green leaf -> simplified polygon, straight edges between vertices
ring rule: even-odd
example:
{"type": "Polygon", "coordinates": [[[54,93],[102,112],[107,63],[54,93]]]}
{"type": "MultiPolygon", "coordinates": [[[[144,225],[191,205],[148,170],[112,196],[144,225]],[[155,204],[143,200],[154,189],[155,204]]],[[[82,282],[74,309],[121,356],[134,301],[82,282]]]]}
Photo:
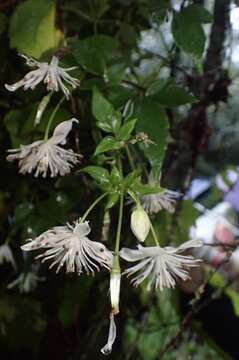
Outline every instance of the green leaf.
{"type": "Polygon", "coordinates": [[[165,112],[159,104],[155,101],[151,99],[146,99],[136,104],[136,112],[135,114],[137,119],[136,128],[138,132],[143,132],[147,134],[153,143],[148,145],[142,145],[142,149],[149,160],[153,168],[159,173],[161,169],[165,153],[166,148],[168,141],[168,120],[165,112]]]}
{"type": "Polygon", "coordinates": [[[114,166],[110,175],[109,180],[110,182],[113,186],[118,185],[120,184],[122,179],[121,180],[121,176],[119,170],[114,166]]]}
{"type": "Polygon", "coordinates": [[[161,192],[162,192],[163,189],[159,186],[153,186],[146,184],[142,184],[140,180],[138,178],[134,183],[132,187],[132,190],[137,193],[141,195],[146,195],[155,194],[161,192]]]}
{"type": "Polygon", "coordinates": [[[183,10],[182,14],[188,18],[190,18],[194,21],[200,23],[211,23],[213,19],[212,14],[200,4],[192,4],[194,5],[190,5],[183,10]]]}
{"type": "Polygon", "coordinates": [[[115,85],[119,84],[122,80],[124,76],[125,72],[125,67],[126,67],[124,63],[118,63],[120,64],[115,64],[110,67],[107,69],[106,70],[104,74],[104,79],[108,86],[109,85],[115,85]]]}
{"type": "Polygon", "coordinates": [[[194,96],[189,93],[188,92],[185,88],[175,85],[168,85],[153,95],[153,98],[160,104],[167,107],[175,107],[186,104],[191,104],[196,102],[197,100],[194,96]]]}
{"type": "Polygon", "coordinates": [[[109,61],[114,55],[118,45],[117,41],[115,39],[105,35],[97,35],[90,37],[83,40],[79,40],[75,42],[72,46],[72,51],[73,55],[78,63],[85,69],[90,72],[94,74],[98,74],[103,75],[105,71],[106,65],[109,61]]]}
{"type": "Polygon", "coordinates": [[[117,108],[125,105],[125,104],[129,99],[134,97],[136,94],[137,93],[135,89],[131,88],[127,88],[121,85],[115,85],[117,86],[113,86],[106,89],[107,97],[112,104],[117,108]]]}
{"type": "Polygon", "coordinates": [[[118,192],[115,192],[111,193],[108,197],[106,206],[106,210],[110,209],[111,208],[118,202],[119,198],[119,194],[118,192]]]}
{"type": "Polygon", "coordinates": [[[137,171],[134,171],[130,173],[123,179],[123,184],[126,189],[130,189],[132,187],[139,175],[137,171]]]}
{"type": "Polygon", "coordinates": [[[97,120],[97,126],[103,130],[107,132],[112,132],[112,120],[114,112],[114,108],[110,102],[106,99],[103,96],[95,86],[93,90],[92,108],[92,112],[94,116],[97,120]]]}
{"type": "Polygon", "coordinates": [[[131,120],[122,125],[118,132],[117,137],[119,140],[124,141],[128,140],[133,130],[134,130],[137,119],[132,119],[134,120],[131,120]]]}
{"type": "Polygon", "coordinates": [[[97,155],[106,152],[106,151],[119,149],[121,146],[121,142],[116,140],[116,139],[111,136],[106,136],[98,145],[96,148],[94,155],[97,155]]]}
{"type": "Polygon", "coordinates": [[[50,50],[54,51],[59,45],[63,37],[62,33],[55,28],[56,4],[54,0],[27,0],[16,7],[10,22],[10,29],[9,33],[10,41],[10,46],[25,54],[39,59],[43,53],[50,50]]]}
{"type": "Polygon", "coordinates": [[[171,84],[171,80],[167,79],[158,79],[152,82],[149,87],[148,87],[146,92],[146,96],[150,96],[155,94],[159,92],[164,89],[164,88],[170,84],[171,84]]]}
{"type": "Polygon", "coordinates": [[[202,57],[204,50],[206,38],[201,24],[198,20],[195,20],[196,16],[196,11],[191,10],[190,13],[187,8],[179,13],[174,13],[172,25],[172,32],[176,43],[180,47],[187,53],[193,56],[194,58],[199,59],[202,57]]]}
{"type": "Polygon", "coordinates": [[[101,185],[105,184],[109,184],[109,175],[108,170],[102,167],[94,166],[88,166],[82,169],[81,168],[81,172],[85,172],[89,174],[97,183],[101,185]]]}

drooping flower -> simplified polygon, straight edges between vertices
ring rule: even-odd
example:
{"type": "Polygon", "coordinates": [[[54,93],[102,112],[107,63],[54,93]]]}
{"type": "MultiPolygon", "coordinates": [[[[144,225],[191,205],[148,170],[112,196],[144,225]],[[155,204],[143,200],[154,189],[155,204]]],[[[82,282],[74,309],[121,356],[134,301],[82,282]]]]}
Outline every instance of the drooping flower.
{"type": "Polygon", "coordinates": [[[16,263],[13,256],[12,252],[10,248],[7,244],[4,244],[0,246],[0,265],[2,265],[6,262],[10,263],[15,270],[16,270],[16,263]]]}
{"type": "Polygon", "coordinates": [[[176,284],[176,279],[186,280],[190,278],[189,273],[189,269],[198,265],[199,260],[190,255],[182,255],[181,253],[188,249],[202,246],[202,242],[199,240],[192,240],[184,243],[177,248],[169,247],[161,248],[160,246],[150,247],[143,247],[140,244],[136,250],[126,248],[122,248],[118,254],[125,260],[131,262],[138,262],[137,264],[127,269],[124,273],[130,276],[134,275],[132,282],[135,287],[142,283],[145,279],[149,277],[148,290],[154,283],[155,289],[159,288],[161,290],[164,288],[174,288],[176,284]]]}
{"type": "Polygon", "coordinates": [[[52,262],[49,268],[51,268],[57,265],[56,273],[65,265],[66,267],[66,272],[76,272],[80,275],[85,270],[87,274],[94,274],[95,271],[99,271],[99,266],[102,266],[108,269],[110,269],[112,265],[113,255],[103,244],[99,242],[91,241],[87,236],[90,232],[90,227],[87,221],[84,222],[76,221],[73,226],[69,224],[65,226],[58,226],[46,231],[33,240],[30,238],[28,243],[22,246],[22,250],[29,251],[39,249],[44,249],[43,253],[37,257],[43,262],[51,259],[52,262]]]}
{"type": "Polygon", "coordinates": [[[73,118],[59,124],[55,129],[53,135],[47,140],[38,140],[29,145],[20,145],[20,148],[8,150],[9,154],[6,159],[9,161],[19,160],[19,173],[24,174],[34,172],[34,176],[37,177],[41,175],[46,178],[49,169],[51,177],[55,177],[58,175],[63,176],[70,173],[72,167],[79,162],[82,155],[74,153],[72,149],[65,149],[60,146],[65,144],[67,135],[71,131],[73,123],[78,121],[77,119],[73,118]]]}
{"type": "Polygon", "coordinates": [[[150,214],[155,214],[159,212],[160,210],[165,209],[169,212],[172,213],[174,212],[174,206],[177,200],[180,198],[181,194],[177,192],[166,189],[161,192],[156,194],[153,194],[145,195],[141,198],[142,206],[145,210],[147,212],[150,214]]]}
{"type": "Polygon", "coordinates": [[[69,100],[70,92],[64,82],[69,85],[75,89],[80,83],[78,79],[71,77],[67,72],[77,69],[77,67],[63,68],[59,66],[59,59],[55,56],[53,56],[49,64],[45,62],[39,62],[32,58],[29,58],[24,55],[20,55],[26,60],[26,64],[30,67],[37,67],[37,69],[31,71],[25,75],[23,79],[11,85],[5,84],[6,89],[13,92],[22,87],[25,90],[31,89],[32,90],[41,82],[43,81],[48,91],[52,91],[57,92],[60,90],[62,91],[67,99],[69,100]]]}
{"type": "Polygon", "coordinates": [[[116,336],[116,327],[114,319],[114,314],[112,313],[110,313],[110,322],[108,338],[106,345],[101,349],[102,354],[107,355],[109,355],[111,353],[113,344],[115,340],[116,336]]]}
{"type": "Polygon", "coordinates": [[[139,241],[144,242],[150,230],[150,222],[149,218],[147,214],[141,206],[136,206],[138,207],[134,210],[133,211],[131,215],[131,229],[132,231],[139,241]]]}

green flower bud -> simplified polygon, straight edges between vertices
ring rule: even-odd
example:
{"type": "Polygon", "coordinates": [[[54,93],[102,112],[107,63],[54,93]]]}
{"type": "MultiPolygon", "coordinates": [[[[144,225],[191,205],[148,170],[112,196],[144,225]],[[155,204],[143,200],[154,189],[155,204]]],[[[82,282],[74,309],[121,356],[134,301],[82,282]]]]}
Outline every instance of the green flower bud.
{"type": "Polygon", "coordinates": [[[150,222],[149,218],[147,214],[141,206],[137,206],[137,208],[132,212],[131,219],[131,229],[132,231],[139,241],[144,242],[150,230],[150,222]]]}

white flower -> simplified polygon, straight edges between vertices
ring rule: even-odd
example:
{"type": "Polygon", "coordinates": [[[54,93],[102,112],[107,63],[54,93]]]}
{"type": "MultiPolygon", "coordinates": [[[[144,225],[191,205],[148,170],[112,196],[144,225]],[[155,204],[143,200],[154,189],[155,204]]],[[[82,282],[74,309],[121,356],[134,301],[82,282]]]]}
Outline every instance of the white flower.
{"type": "Polygon", "coordinates": [[[144,242],[150,230],[150,222],[149,218],[147,214],[141,206],[137,206],[137,208],[132,212],[131,217],[131,229],[132,231],[139,241],[144,242]]]}
{"type": "Polygon", "coordinates": [[[133,275],[138,272],[138,274],[133,277],[132,281],[133,285],[137,286],[143,282],[147,277],[151,277],[148,284],[148,291],[154,282],[156,290],[159,287],[161,291],[164,288],[174,288],[176,283],[174,279],[186,280],[190,278],[188,271],[189,268],[197,266],[200,261],[189,255],[181,255],[180,253],[190,248],[198,247],[202,246],[202,242],[198,240],[192,240],[182,244],[178,248],[168,247],[162,248],[158,246],[152,247],[144,247],[139,245],[137,250],[134,250],[126,248],[121,249],[120,256],[127,261],[132,262],[138,261],[137,264],[127,269],[125,273],[129,275],[133,275]]]}
{"type": "Polygon", "coordinates": [[[47,140],[38,140],[29,145],[20,145],[20,148],[7,150],[11,154],[7,156],[7,160],[10,161],[19,160],[19,172],[23,174],[34,172],[35,177],[41,175],[45,178],[49,169],[52,178],[58,175],[63,176],[70,173],[72,166],[80,162],[79,161],[82,155],[74,153],[72,149],[65,149],[60,146],[65,144],[67,135],[71,131],[73,122],[77,122],[79,121],[73,118],[59,124],[55,129],[52,137],[47,140]]]}
{"type": "Polygon", "coordinates": [[[99,265],[110,269],[112,264],[113,255],[104,245],[98,242],[91,241],[87,236],[90,231],[90,227],[87,222],[76,221],[73,226],[67,224],[67,226],[57,226],[45,232],[33,240],[30,239],[28,243],[22,246],[22,250],[29,251],[41,248],[45,249],[44,253],[38,256],[43,262],[51,259],[52,262],[49,268],[51,268],[58,264],[56,272],[58,273],[61,268],[65,263],[66,267],[66,272],[72,272],[76,271],[79,275],[85,270],[87,274],[92,273],[93,275],[95,271],[99,271],[99,265]]]}
{"type": "Polygon", "coordinates": [[[77,68],[78,67],[63,68],[58,65],[59,59],[55,56],[53,56],[51,61],[49,64],[45,62],[39,62],[32,58],[29,58],[23,55],[20,55],[26,60],[26,64],[30,67],[37,67],[37,69],[31,71],[25,75],[23,79],[11,85],[5,84],[6,89],[10,91],[15,91],[22,86],[24,90],[32,89],[33,90],[42,80],[46,86],[48,91],[53,91],[57,92],[60,90],[62,91],[67,99],[69,100],[70,92],[64,82],[75,88],[79,85],[79,80],[72,77],[67,73],[77,68]]]}
{"type": "Polygon", "coordinates": [[[32,266],[32,269],[28,272],[21,273],[17,278],[10,283],[8,284],[7,288],[10,289],[14,288],[14,287],[18,286],[20,293],[28,293],[35,290],[38,284],[38,282],[42,282],[46,279],[43,277],[39,277],[37,274],[38,266],[32,266]]]}
{"type": "Polygon", "coordinates": [[[110,280],[110,291],[111,305],[113,314],[115,314],[119,313],[119,304],[120,290],[121,276],[120,272],[116,272],[112,271],[111,273],[110,280]]]}
{"type": "Polygon", "coordinates": [[[152,194],[143,196],[141,200],[142,204],[142,206],[145,210],[147,212],[151,214],[155,214],[159,212],[160,210],[165,209],[171,213],[175,212],[174,211],[174,206],[176,202],[176,201],[181,195],[180,193],[165,189],[161,192],[156,194],[152,194]]]}
{"type": "Polygon", "coordinates": [[[114,319],[114,315],[112,312],[110,315],[110,322],[108,338],[107,343],[101,350],[102,354],[107,355],[109,355],[111,353],[113,344],[115,340],[116,336],[116,327],[114,319]]]}
{"type": "Polygon", "coordinates": [[[0,246],[0,265],[3,265],[5,261],[6,262],[10,263],[15,270],[16,270],[16,263],[13,256],[12,252],[10,248],[7,244],[4,244],[0,246]]]}

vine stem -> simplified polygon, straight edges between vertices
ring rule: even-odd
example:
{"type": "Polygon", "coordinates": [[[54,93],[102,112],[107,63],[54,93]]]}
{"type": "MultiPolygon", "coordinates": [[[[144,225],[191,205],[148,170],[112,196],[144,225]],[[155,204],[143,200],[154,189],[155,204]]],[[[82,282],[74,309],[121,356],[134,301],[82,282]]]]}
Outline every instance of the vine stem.
{"type": "Polygon", "coordinates": [[[81,223],[83,223],[89,214],[98,203],[109,193],[104,193],[98,197],[90,206],[86,211],[80,220],[81,223]]]}
{"type": "Polygon", "coordinates": [[[122,224],[123,214],[123,205],[124,195],[124,191],[122,190],[120,194],[120,198],[119,213],[117,229],[116,237],[115,248],[115,255],[118,256],[119,250],[120,241],[121,233],[122,224]]]}
{"type": "Polygon", "coordinates": [[[128,157],[131,169],[133,172],[135,169],[134,162],[132,156],[130,152],[130,150],[128,146],[129,145],[125,145],[125,149],[128,157]]]}
{"type": "Polygon", "coordinates": [[[65,97],[63,96],[54,109],[50,117],[46,128],[44,137],[44,141],[47,141],[49,137],[49,134],[51,126],[56,114],[64,100],[65,100],[65,97]]]}
{"type": "Polygon", "coordinates": [[[156,233],[152,224],[150,220],[150,227],[154,240],[156,244],[156,245],[160,247],[160,246],[156,233]]]}

